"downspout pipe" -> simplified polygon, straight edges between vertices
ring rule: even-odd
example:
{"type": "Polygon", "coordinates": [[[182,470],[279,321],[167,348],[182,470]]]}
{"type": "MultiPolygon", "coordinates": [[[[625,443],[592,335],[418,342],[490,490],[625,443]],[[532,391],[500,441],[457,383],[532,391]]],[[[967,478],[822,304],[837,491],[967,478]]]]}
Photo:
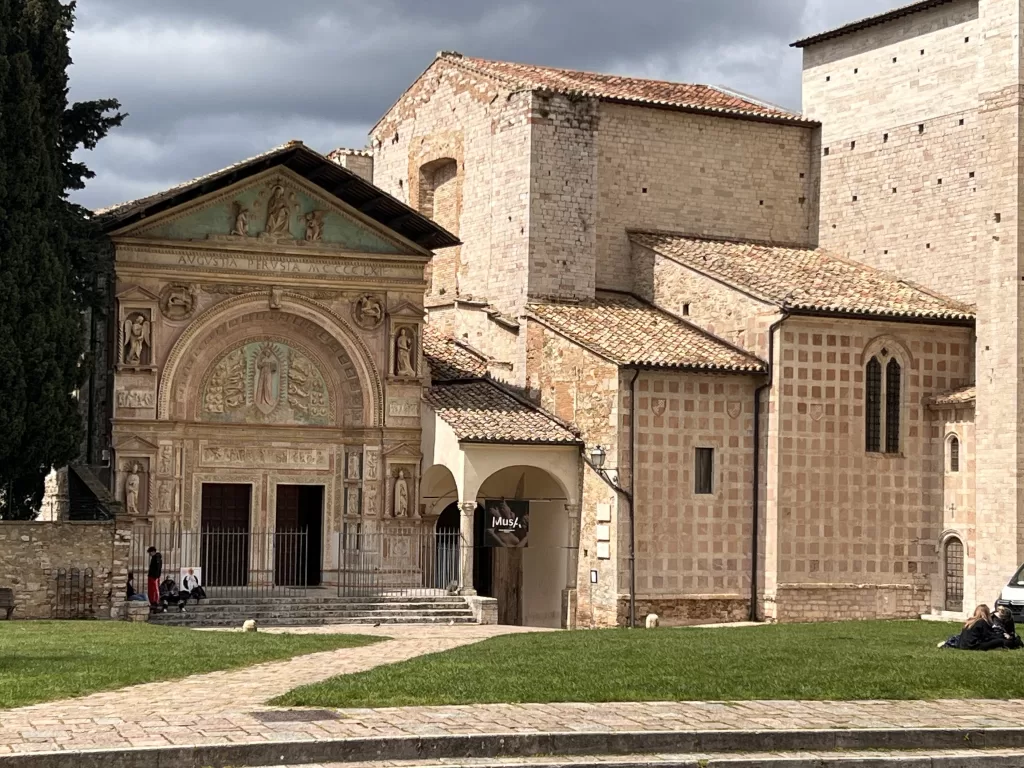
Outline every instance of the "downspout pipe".
{"type": "Polygon", "coordinates": [[[754,397],[753,446],[752,524],[751,572],[749,618],[752,623],[758,621],[757,601],[759,560],[758,553],[760,534],[759,515],[760,493],[760,451],[761,433],[760,424],[762,392],[772,389],[774,370],[773,362],[776,332],[790,315],[784,310],[782,316],[769,327],[768,334],[767,381],[755,389],[754,397]]]}
{"type": "Polygon", "coordinates": [[[637,414],[636,383],[640,373],[640,368],[634,368],[630,384],[630,399],[631,419],[629,448],[630,456],[630,490],[628,498],[629,508],[629,559],[630,581],[629,610],[629,627],[634,629],[636,625],[635,550],[635,503],[636,481],[636,444],[637,414]]]}

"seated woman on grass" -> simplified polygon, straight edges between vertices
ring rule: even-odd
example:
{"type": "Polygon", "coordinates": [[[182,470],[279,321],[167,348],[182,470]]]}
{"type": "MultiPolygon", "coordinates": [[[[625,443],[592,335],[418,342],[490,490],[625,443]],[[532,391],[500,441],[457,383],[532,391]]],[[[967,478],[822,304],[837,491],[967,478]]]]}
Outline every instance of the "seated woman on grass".
{"type": "Polygon", "coordinates": [[[1010,640],[1004,636],[1003,629],[998,629],[993,626],[989,608],[985,605],[979,605],[972,616],[965,624],[960,634],[951,637],[938,647],[958,648],[964,650],[971,650],[986,651],[1010,647],[1010,640]]]}
{"type": "Polygon", "coordinates": [[[999,607],[992,616],[992,625],[995,632],[1001,634],[1006,641],[1005,646],[1010,649],[1018,649],[1024,646],[1024,641],[1016,634],[1014,621],[1009,608],[1005,605],[999,607]]]}

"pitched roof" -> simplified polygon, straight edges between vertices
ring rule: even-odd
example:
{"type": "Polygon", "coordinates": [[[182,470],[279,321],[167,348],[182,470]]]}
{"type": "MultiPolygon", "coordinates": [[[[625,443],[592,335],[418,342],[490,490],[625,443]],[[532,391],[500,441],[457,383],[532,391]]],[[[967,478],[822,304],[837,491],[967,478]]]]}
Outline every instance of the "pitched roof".
{"type": "Polygon", "coordinates": [[[426,249],[437,249],[459,244],[459,239],[426,217],[337,163],[314,151],[298,141],[292,141],[263,153],[152,195],[99,210],[93,213],[108,232],[127,226],[146,216],[151,216],[248,178],[276,166],[286,167],[398,234],[426,249]]]}
{"type": "Polygon", "coordinates": [[[948,3],[955,0],[919,0],[917,1],[888,11],[863,18],[820,33],[806,37],[791,44],[791,47],[801,48],[864,29],[948,3]]]}
{"type": "Polygon", "coordinates": [[[972,385],[961,388],[933,396],[929,401],[930,405],[941,406],[952,406],[972,404],[976,401],[976,385],[972,385]]]}
{"type": "Polygon", "coordinates": [[[718,87],[621,76],[469,57],[457,52],[440,52],[438,58],[452,63],[468,71],[494,79],[514,89],[523,90],[544,90],[562,94],[595,97],[603,100],[737,116],[798,122],[812,124],[816,122],[778,106],[718,87]]]}
{"type": "Polygon", "coordinates": [[[558,333],[621,366],[661,367],[738,372],[759,372],[765,370],[764,363],[757,358],[668,313],[627,294],[600,294],[594,300],[580,303],[556,303],[530,304],[528,309],[531,316],[558,333]]]}
{"type": "Polygon", "coordinates": [[[462,380],[474,380],[484,378],[488,375],[487,359],[481,354],[452,338],[443,335],[434,330],[428,324],[423,333],[423,350],[431,371],[432,381],[437,382],[446,382],[462,380]]]}
{"type": "Polygon", "coordinates": [[[972,321],[975,312],[971,306],[933,293],[889,274],[846,259],[820,248],[775,245],[745,241],[710,239],[674,233],[633,231],[629,234],[631,241],[763,300],[786,309],[859,315],[962,321],[972,321]]]}
{"type": "Polygon", "coordinates": [[[492,381],[478,380],[434,385],[423,397],[440,418],[451,427],[460,442],[485,443],[517,443],[575,445],[580,443],[579,437],[557,420],[519,398],[515,397],[492,381]]]}

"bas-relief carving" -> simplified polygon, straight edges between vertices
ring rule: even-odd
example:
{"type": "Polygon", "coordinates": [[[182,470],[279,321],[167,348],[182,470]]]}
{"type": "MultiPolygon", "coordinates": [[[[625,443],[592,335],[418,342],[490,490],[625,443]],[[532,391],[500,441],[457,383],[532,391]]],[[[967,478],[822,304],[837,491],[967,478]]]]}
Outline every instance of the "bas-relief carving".
{"type": "Polygon", "coordinates": [[[346,479],[351,480],[360,480],[360,453],[356,450],[352,450],[348,452],[347,463],[346,479]]]}
{"type": "Polygon", "coordinates": [[[367,517],[373,517],[377,515],[378,509],[378,483],[369,483],[365,489],[363,494],[364,506],[364,515],[367,517]]]}
{"type": "Polygon", "coordinates": [[[160,481],[158,488],[158,497],[157,512],[169,512],[173,511],[173,485],[172,481],[160,481]]]}
{"type": "Polygon", "coordinates": [[[393,417],[410,418],[420,417],[420,402],[418,399],[404,398],[396,398],[388,400],[388,415],[393,417]]]}
{"type": "Polygon", "coordinates": [[[221,467],[225,468],[238,467],[255,467],[271,469],[292,469],[296,468],[322,470],[330,470],[330,452],[324,448],[305,447],[261,446],[257,445],[241,446],[231,446],[213,445],[203,442],[200,447],[200,465],[207,467],[221,467]]]}
{"type": "Polygon", "coordinates": [[[194,313],[197,301],[197,287],[193,285],[175,284],[169,284],[160,293],[160,308],[163,315],[168,319],[174,321],[181,321],[190,318],[194,313]]]}
{"type": "Polygon", "coordinates": [[[364,295],[358,299],[353,308],[353,316],[356,323],[359,327],[368,330],[376,329],[383,321],[385,312],[383,303],[378,297],[371,295],[364,295]]]}
{"type": "Polygon", "coordinates": [[[148,365],[150,361],[152,340],[151,331],[151,321],[147,310],[135,310],[127,314],[121,326],[120,363],[129,366],[148,365]]]}
{"type": "Polygon", "coordinates": [[[377,481],[379,478],[379,449],[366,449],[364,457],[365,466],[364,471],[366,481],[377,481]]]}
{"type": "Polygon", "coordinates": [[[346,489],[345,506],[344,512],[346,516],[356,516],[360,515],[360,489],[354,486],[346,489]]]}
{"type": "Polygon", "coordinates": [[[151,239],[185,240],[240,241],[257,238],[274,245],[306,245],[362,252],[396,254],[408,250],[385,233],[380,232],[335,207],[328,201],[319,199],[293,180],[278,177],[237,192],[226,193],[193,206],[186,206],[178,213],[156,223],[140,226],[139,233],[151,239]]]}
{"type": "Polygon", "coordinates": [[[174,446],[171,444],[161,444],[159,449],[158,462],[158,475],[168,476],[173,474],[173,468],[174,446]]]}
{"type": "Polygon", "coordinates": [[[253,341],[228,352],[214,366],[204,385],[201,395],[202,420],[226,423],[264,423],[324,426],[333,421],[326,381],[318,366],[300,352],[281,342],[253,341]]]}
{"type": "Polygon", "coordinates": [[[116,393],[117,406],[120,408],[131,408],[135,409],[144,408],[155,408],[156,400],[155,392],[151,390],[135,390],[119,389],[116,393]]]}

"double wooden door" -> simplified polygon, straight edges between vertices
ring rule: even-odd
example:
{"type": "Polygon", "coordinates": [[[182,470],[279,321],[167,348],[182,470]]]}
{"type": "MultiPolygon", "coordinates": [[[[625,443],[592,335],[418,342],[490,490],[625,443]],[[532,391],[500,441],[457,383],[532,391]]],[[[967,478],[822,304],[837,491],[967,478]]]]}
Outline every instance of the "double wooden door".
{"type": "Polygon", "coordinates": [[[204,483],[202,487],[201,530],[201,564],[204,584],[213,587],[231,587],[246,586],[248,582],[251,542],[250,527],[250,514],[252,487],[247,484],[226,484],[204,483]]]}

